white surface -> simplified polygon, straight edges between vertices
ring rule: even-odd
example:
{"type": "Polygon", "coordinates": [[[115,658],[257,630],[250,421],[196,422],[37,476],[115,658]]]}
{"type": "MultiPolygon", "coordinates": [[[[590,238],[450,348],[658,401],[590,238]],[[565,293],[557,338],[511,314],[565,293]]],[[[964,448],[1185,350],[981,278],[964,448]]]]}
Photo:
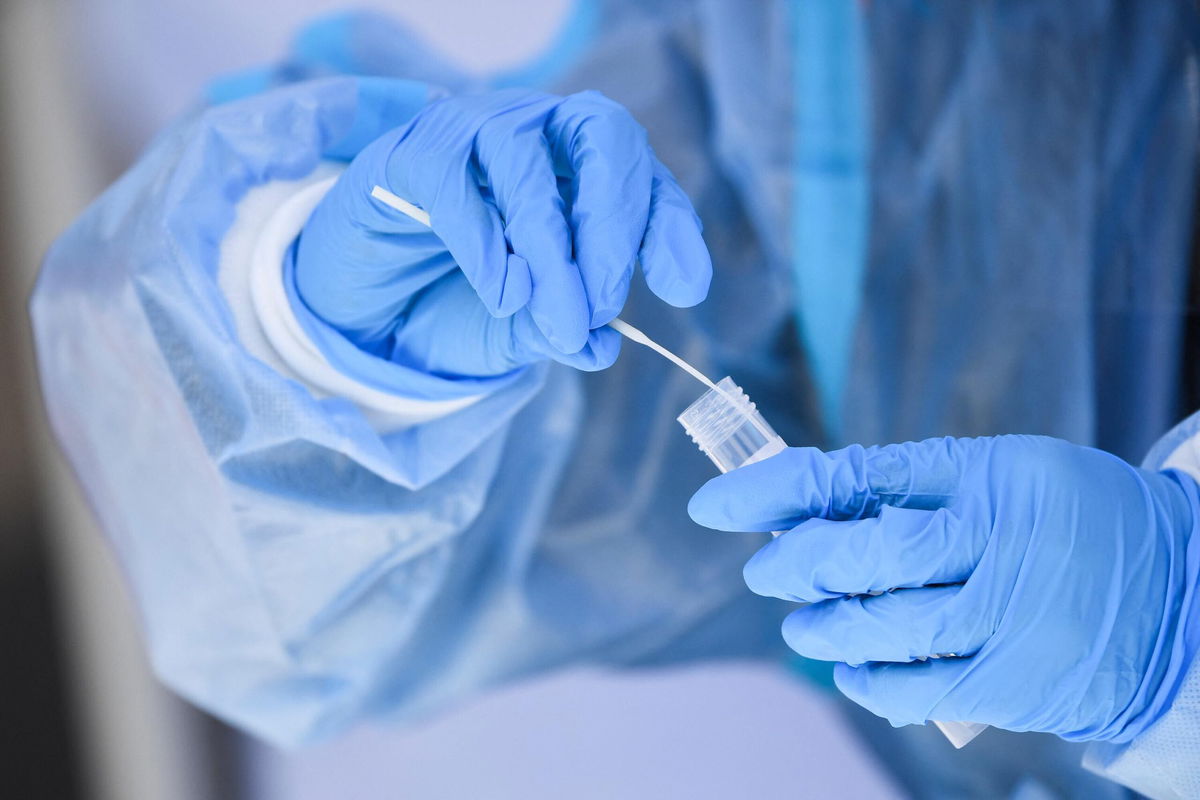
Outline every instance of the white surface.
{"type": "MultiPolygon", "coordinates": [[[[436,401],[411,398],[391,394],[361,383],[335,368],[308,336],[293,312],[283,281],[282,266],[286,252],[298,236],[315,208],[336,182],[339,173],[325,177],[326,169],[303,181],[264,185],[253,189],[239,205],[237,219],[221,250],[220,281],[222,290],[233,306],[244,306],[242,295],[249,290],[257,322],[277,357],[318,396],[337,396],[351,401],[376,419],[384,420],[386,430],[397,430],[446,416],[476,403],[482,395],[436,401]],[[282,202],[264,208],[260,196],[278,197],[283,194],[282,202]],[[257,231],[257,236],[242,236],[240,232],[252,234],[257,231]]],[[[243,342],[254,341],[253,323],[244,327],[239,317],[239,329],[243,342]]]]}
{"type": "Polygon", "coordinates": [[[776,670],[754,665],[729,665],[612,675],[580,671],[501,691],[421,727],[402,732],[366,728],[336,742],[290,755],[255,744],[251,783],[259,800],[328,800],[479,798],[498,800],[647,798],[699,800],[737,798],[895,798],[902,796],[860,750],[826,699],[776,670]]]}

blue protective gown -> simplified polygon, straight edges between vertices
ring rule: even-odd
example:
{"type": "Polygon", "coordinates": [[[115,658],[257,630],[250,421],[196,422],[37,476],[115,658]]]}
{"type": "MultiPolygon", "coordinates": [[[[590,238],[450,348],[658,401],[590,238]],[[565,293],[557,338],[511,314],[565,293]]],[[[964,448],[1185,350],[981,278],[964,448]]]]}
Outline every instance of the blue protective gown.
{"type": "MultiPolygon", "coordinates": [[[[1196,10],[1188,2],[746,3],[735,0],[582,1],[559,43],[540,65],[502,80],[563,92],[596,88],[629,108],[698,208],[716,269],[710,300],[692,311],[667,310],[636,284],[624,317],[713,376],[732,374],[789,443],[827,445],[1012,432],[1050,434],[1136,460],[1178,419],[1197,123],[1194,91],[1196,10]]],[[[222,241],[235,216],[195,209],[144,219],[141,210],[219,178],[234,201],[260,183],[301,177],[315,165],[302,161],[281,172],[221,171],[222,142],[187,146],[170,132],[52,248],[32,304],[42,375],[54,427],[123,563],[142,610],[155,669],[179,692],[234,723],[280,743],[322,738],[364,718],[410,720],[500,683],[575,662],[628,666],[707,658],[782,658],[777,623],[787,608],[746,592],[740,567],[762,540],[703,533],[686,518],[686,499],[713,471],[673,422],[700,387],[641,348],[627,347],[615,367],[592,375],[544,365],[474,409],[405,431],[380,433],[349,403],[316,398],[250,353],[220,283],[222,241]],[[143,188],[146,176],[178,156],[177,185],[143,188]]],[[[924,796],[993,796],[1039,785],[1063,795],[1100,797],[1123,790],[1078,768],[1081,750],[1049,737],[988,733],[956,759],[933,728],[900,729],[852,715],[910,792],[924,796]]],[[[426,61],[394,31],[368,25],[335,71],[384,72],[461,87],[465,80],[426,61]]],[[[302,37],[288,77],[313,75],[302,37]]],[[[309,134],[294,118],[265,122],[309,134]]]]}

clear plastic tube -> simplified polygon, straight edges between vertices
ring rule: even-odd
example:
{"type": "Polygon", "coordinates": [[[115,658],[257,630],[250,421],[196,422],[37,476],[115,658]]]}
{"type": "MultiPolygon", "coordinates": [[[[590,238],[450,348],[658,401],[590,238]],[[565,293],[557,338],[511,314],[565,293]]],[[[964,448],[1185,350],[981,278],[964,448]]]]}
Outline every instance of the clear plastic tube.
{"type": "MultiPolygon", "coordinates": [[[[722,473],[769,458],[785,449],[786,444],[766,421],[742,389],[729,377],[724,377],[676,417],[686,432],[722,473]]],[[[979,723],[959,722],[934,722],[955,748],[962,748],[988,727],[979,723]]]]}
{"type": "Polygon", "coordinates": [[[761,415],[745,393],[730,377],[724,377],[676,418],[702,452],[708,456],[722,473],[765,459],[784,450],[787,446],[761,415]]]}

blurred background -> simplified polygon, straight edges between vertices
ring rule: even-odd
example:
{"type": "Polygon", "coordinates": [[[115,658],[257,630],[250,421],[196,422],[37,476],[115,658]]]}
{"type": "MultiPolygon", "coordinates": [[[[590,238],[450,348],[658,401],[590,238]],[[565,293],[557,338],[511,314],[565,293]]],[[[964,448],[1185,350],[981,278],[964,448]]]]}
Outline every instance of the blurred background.
{"type": "MultiPolygon", "coordinates": [[[[792,796],[898,797],[898,793],[837,717],[826,698],[774,671],[752,666],[728,666],[617,676],[580,671],[505,690],[416,730],[362,730],[323,747],[290,755],[256,744],[170,694],[152,677],[140,645],[136,618],[115,565],[43,423],[24,306],[46,247],[100,190],[122,172],[157,129],[193,104],[212,77],[278,58],[296,25],[339,4],[327,1],[159,3],[142,0],[0,0],[0,343],[0,636],[5,643],[0,796],[30,798],[118,798],[523,797],[729,797],[792,788],[792,796]]],[[[550,43],[569,11],[570,0],[527,1],[518,26],[500,4],[477,0],[374,3],[402,18],[466,70],[480,72],[516,67],[550,43]]]]}

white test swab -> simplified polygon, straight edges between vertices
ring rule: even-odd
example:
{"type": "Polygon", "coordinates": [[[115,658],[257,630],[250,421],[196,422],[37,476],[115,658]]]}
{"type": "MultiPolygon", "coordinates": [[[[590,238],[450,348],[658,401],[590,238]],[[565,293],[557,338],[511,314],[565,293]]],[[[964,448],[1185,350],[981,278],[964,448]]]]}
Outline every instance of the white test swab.
{"type": "Polygon", "coordinates": [[[711,389],[721,391],[710,379],[686,361],[660,345],[638,329],[621,319],[615,318],[607,324],[625,337],[634,342],[648,347],[673,363],[678,367],[711,389]]]}
{"type": "Polygon", "coordinates": [[[371,191],[371,196],[398,211],[427,227],[431,227],[431,219],[427,212],[380,186],[376,184],[371,191]]]}

